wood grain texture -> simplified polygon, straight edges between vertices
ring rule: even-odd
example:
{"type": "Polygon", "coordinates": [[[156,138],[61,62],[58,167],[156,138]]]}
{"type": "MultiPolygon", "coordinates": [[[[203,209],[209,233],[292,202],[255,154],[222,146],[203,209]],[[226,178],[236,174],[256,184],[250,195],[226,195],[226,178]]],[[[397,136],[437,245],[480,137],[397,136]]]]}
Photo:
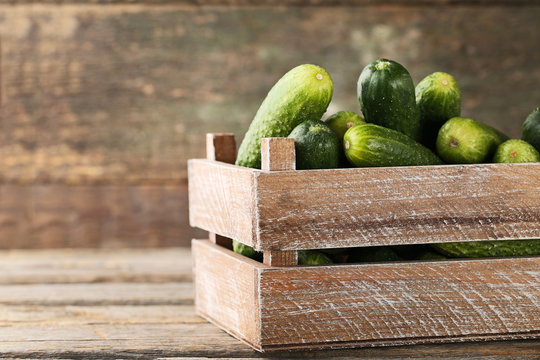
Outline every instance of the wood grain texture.
{"type": "Polygon", "coordinates": [[[125,247],[138,248],[188,246],[194,236],[207,236],[204,231],[189,227],[187,184],[182,185],[108,186],[104,185],[94,186],[34,185],[0,184],[0,249],[33,248],[114,248],[125,247]]]}
{"type": "Polygon", "coordinates": [[[236,143],[234,134],[226,133],[228,134],[220,133],[206,133],[206,155],[208,160],[220,161],[225,163],[234,164],[236,159],[236,143]]]}
{"type": "Polygon", "coordinates": [[[266,172],[271,171],[275,171],[296,170],[296,163],[294,139],[290,138],[263,138],[261,141],[261,170],[266,172]]]}
{"type": "Polygon", "coordinates": [[[332,348],[423,343],[481,341],[499,339],[540,338],[540,257],[534,257],[447,261],[437,261],[319,266],[268,267],[205,241],[196,241],[194,256],[196,276],[204,276],[205,282],[195,282],[196,294],[202,286],[206,297],[218,299],[228,298],[231,291],[235,292],[235,297],[255,298],[259,301],[250,304],[258,309],[260,328],[255,332],[239,335],[236,329],[238,317],[243,318],[246,306],[227,306],[225,318],[214,299],[213,315],[200,311],[209,319],[221,327],[259,350],[332,348]],[[257,279],[247,286],[244,281],[234,285],[227,271],[234,267],[239,275],[257,271],[257,279]],[[213,267],[198,268],[197,263],[201,257],[208,262],[213,259],[213,267]],[[211,286],[207,280],[207,275],[212,277],[211,286]],[[239,262],[245,268],[240,271],[239,262]]]}
{"type": "Polygon", "coordinates": [[[276,352],[260,354],[195,314],[194,306],[190,304],[180,305],[168,304],[171,289],[177,298],[193,298],[193,290],[185,286],[172,289],[169,279],[176,277],[182,282],[191,276],[190,257],[187,249],[145,249],[146,259],[142,259],[143,252],[124,249],[95,250],[75,249],[71,250],[52,250],[0,251],[0,264],[3,284],[25,287],[24,299],[35,299],[35,304],[20,304],[14,299],[8,304],[0,305],[0,353],[3,359],[21,358],[30,359],[112,359],[126,358],[149,359],[206,359],[255,358],[380,359],[410,358],[463,360],[472,358],[485,360],[504,359],[536,360],[538,356],[538,340],[405,346],[313,351],[276,352]],[[154,296],[155,304],[132,305],[141,296],[148,301],[148,294],[141,292],[141,286],[124,286],[125,282],[153,284],[160,296],[154,296]],[[103,300],[99,300],[99,289],[95,284],[112,281],[121,285],[116,292],[117,304],[111,304],[111,289],[104,292],[103,300]],[[36,287],[41,282],[58,284],[67,279],[70,283],[62,284],[62,295],[49,290],[44,304],[38,304],[46,286],[36,287]],[[81,297],[68,297],[73,292],[83,293],[96,292],[93,296],[94,303],[85,305],[77,304],[81,297]],[[63,305],[55,304],[50,300],[56,296],[62,296],[65,301],[63,305]],[[21,283],[21,279],[27,279],[35,273],[35,282],[21,283]],[[133,277],[124,277],[127,269],[132,269],[133,277]],[[78,267],[86,271],[73,271],[73,266],[78,267]],[[109,277],[101,277],[108,269],[109,277]],[[164,286],[163,290],[156,289],[159,284],[164,286]],[[39,269],[45,274],[40,278],[39,269]]]}
{"type": "Polygon", "coordinates": [[[360,345],[408,342],[468,340],[497,338],[499,334],[519,337],[540,338],[540,258],[527,258],[375,264],[267,269],[260,270],[260,295],[262,348],[278,347],[283,348],[351,345],[356,342],[360,345]]]}
{"type": "MultiPolygon", "coordinates": [[[[206,136],[206,152],[207,160],[226,162],[224,163],[234,164],[236,157],[236,143],[234,134],[226,134],[208,133],[206,136]]],[[[230,249],[232,248],[232,239],[210,232],[209,237],[210,241],[214,243],[230,249]]]]}
{"type": "Polygon", "coordinates": [[[540,164],[500,164],[454,165],[420,167],[369,168],[267,172],[193,159],[193,173],[190,177],[190,185],[193,190],[193,206],[190,205],[191,225],[236,239],[259,250],[291,250],[325,248],[491,240],[540,238],[540,164]]]}
{"type": "MultiPolygon", "coordinates": [[[[261,170],[266,172],[273,171],[278,171],[295,170],[296,166],[295,148],[294,139],[290,138],[263,138],[261,141],[261,170]]],[[[263,264],[270,266],[293,266],[298,264],[298,255],[296,251],[265,250],[263,253],[263,264]]]]}
{"type": "MultiPolygon", "coordinates": [[[[463,95],[463,114],[498,127],[514,138],[520,137],[520,126],[527,114],[538,105],[540,79],[538,41],[540,8],[530,1],[531,6],[460,6],[461,0],[412,1],[415,6],[390,6],[388,1],[359,1],[363,6],[354,6],[353,1],[315,1],[325,6],[293,6],[294,0],[283,2],[265,1],[260,8],[251,0],[248,6],[203,6],[198,1],[152,6],[156,2],[137,1],[109,6],[109,1],[75,0],[69,3],[54,0],[36,3],[5,0],[0,7],[4,104],[0,110],[0,182],[20,183],[89,184],[185,184],[187,158],[204,157],[203,137],[206,132],[232,132],[242,137],[269,88],[287,71],[300,63],[315,63],[327,69],[335,83],[334,96],[327,115],[343,110],[359,111],[356,95],[356,80],[363,67],[378,57],[391,57],[406,66],[416,83],[431,72],[444,71],[456,76],[463,95]],[[456,6],[428,6],[438,2],[456,6]]],[[[297,5],[309,4],[304,0],[298,0],[297,5]]]]}
{"type": "Polygon", "coordinates": [[[296,250],[288,251],[279,251],[265,250],[263,253],[263,262],[265,265],[278,267],[283,266],[293,266],[298,265],[298,254],[296,250]]]}
{"type": "Polygon", "coordinates": [[[151,283],[180,282],[192,282],[192,267],[190,259],[190,250],[186,248],[146,249],[130,249],[124,248],[115,250],[107,249],[60,249],[35,251],[21,250],[0,251],[0,285],[91,283],[120,283],[143,282],[151,283]]]}
{"type": "Polygon", "coordinates": [[[540,238],[540,164],[486,164],[482,165],[456,165],[421,167],[373,168],[297,171],[265,173],[255,172],[256,189],[257,233],[254,247],[259,250],[272,249],[288,250],[343,247],[506,239],[523,239],[540,238]]]}
{"type": "Polygon", "coordinates": [[[212,161],[195,159],[188,162],[189,183],[189,222],[191,226],[196,227],[222,235],[226,237],[239,240],[248,245],[252,243],[255,219],[254,210],[254,192],[253,175],[250,169],[212,161]]]}
{"type": "Polygon", "coordinates": [[[197,312],[214,323],[219,325],[229,333],[254,347],[258,347],[260,342],[260,327],[259,314],[257,269],[262,268],[259,263],[224,249],[207,241],[194,240],[192,245],[195,279],[195,301],[197,312]]]}

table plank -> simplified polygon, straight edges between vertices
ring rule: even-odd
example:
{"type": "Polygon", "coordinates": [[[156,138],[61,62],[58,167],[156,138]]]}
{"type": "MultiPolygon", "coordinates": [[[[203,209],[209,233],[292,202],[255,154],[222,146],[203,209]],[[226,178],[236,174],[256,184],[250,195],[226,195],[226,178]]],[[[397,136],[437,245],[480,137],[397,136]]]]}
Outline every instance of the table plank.
{"type": "Polygon", "coordinates": [[[162,304],[158,305],[100,305],[96,306],[78,305],[47,306],[37,305],[0,305],[0,327],[31,326],[39,326],[45,324],[53,324],[58,326],[69,325],[110,324],[138,324],[159,323],[168,324],[191,323],[207,323],[207,321],[195,314],[194,305],[173,305],[162,304]]]}
{"type": "Polygon", "coordinates": [[[260,354],[194,314],[190,253],[185,249],[151,249],[142,251],[110,249],[97,251],[91,250],[0,251],[0,357],[44,359],[59,358],[94,358],[107,359],[126,358],[149,359],[213,359],[236,358],[250,359],[271,358],[373,358],[388,359],[392,358],[461,359],[537,359],[540,352],[540,341],[514,341],[427,345],[304,352],[283,352],[260,354]]]}
{"type": "Polygon", "coordinates": [[[166,248],[161,250],[147,249],[123,249],[119,251],[112,249],[93,249],[77,250],[65,249],[30,251],[26,250],[12,250],[0,251],[0,284],[30,284],[53,283],[140,282],[160,283],[165,282],[177,282],[192,281],[192,270],[190,252],[188,248],[166,248]]]}

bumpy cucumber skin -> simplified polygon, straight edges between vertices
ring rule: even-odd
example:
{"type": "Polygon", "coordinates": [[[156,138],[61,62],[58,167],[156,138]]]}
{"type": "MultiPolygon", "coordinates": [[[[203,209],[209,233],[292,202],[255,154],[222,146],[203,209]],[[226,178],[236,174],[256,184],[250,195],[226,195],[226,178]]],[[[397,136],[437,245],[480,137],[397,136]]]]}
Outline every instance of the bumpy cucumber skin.
{"type": "Polygon", "coordinates": [[[295,139],[296,167],[297,170],[315,169],[325,169],[336,168],[338,164],[340,147],[338,137],[330,127],[320,120],[308,120],[295,127],[288,137],[295,139]]]}
{"type": "Polygon", "coordinates": [[[421,143],[434,150],[438,132],[440,128],[448,119],[460,116],[461,110],[461,95],[459,87],[454,77],[449,74],[442,72],[436,72],[427,76],[419,82],[415,89],[416,97],[416,101],[420,114],[421,122],[423,126],[421,143]]]}
{"type": "Polygon", "coordinates": [[[415,89],[413,81],[408,71],[400,64],[394,61],[385,59],[379,59],[366,66],[363,70],[358,80],[357,87],[358,100],[366,122],[375,124],[401,132],[418,141],[421,137],[422,125],[415,97],[415,89]]]}
{"type": "Polygon", "coordinates": [[[325,254],[319,251],[311,250],[305,251],[298,251],[298,265],[324,265],[333,264],[333,261],[325,254]]]}
{"type": "Polygon", "coordinates": [[[465,164],[482,163],[490,161],[497,147],[503,142],[508,140],[508,136],[489,126],[469,118],[459,117],[455,117],[450,119],[443,125],[439,131],[436,143],[437,153],[441,159],[448,163],[455,164],[465,164]]]}
{"type": "Polygon", "coordinates": [[[465,242],[432,244],[432,247],[437,251],[445,255],[452,257],[467,257],[471,258],[484,257],[524,256],[529,256],[540,255],[540,239],[535,239],[531,240],[513,240],[491,241],[465,242]]]}
{"type": "Polygon", "coordinates": [[[351,166],[347,160],[345,154],[343,150],[343,137],[346,131],[351,127],[360,124],[364,124],[365,122],[363,118],[357,114],[351,111],[339,111],[331,116],[325,120],[325,123],[335,132],[338,137],[340,147],[339,154],[339,167],[349,167],[351,166]]]}
{"type": "Polygon", "coordinates": [[[443,163],[432,151],[409,137],[397,131],[373,124],[362,124],[354,126],[347,131],[344,136],[344,147],[347,158],[351,164],[360,167],[405,166],[424,165],[439,165],[443,163]]]}
{"type": "Polygon", "coordinates": [[[530,144],[535,147],[536,150],[540,152],[540,108],[536,108],[532,113],[528,115],[522,127],[522,139],[530,144]]]}
{"type": "Polygon", "coordinates": [[[339,111],[326,119],[325,122],[336,134],[342,144],[343,137],[346,131],[352,126],[365,123],[363,118],[357,114],[351,111],[339,111]]]}
{"type": "Polygon", "coordinates": [[[519,163],[536,162],[540,162],[540,154],[533,146],[526,142],[522,140],[515,139],[511,139],[504,142],[498,146],[493,158],[493,163],[519,163]]]}
{"type": "Polygon", "coordinates": [[[309,64],[304,64],[294,68],[284,75],[272,88],[260,106],[239,148],[236,164],[242,166],[253,168],[261,168],[260,142],[263,137],[286,137],[298,125],[306,120],[321,119],[329,104],[333,94],[333,83],[329,74],[321,67],[309,64]]]}

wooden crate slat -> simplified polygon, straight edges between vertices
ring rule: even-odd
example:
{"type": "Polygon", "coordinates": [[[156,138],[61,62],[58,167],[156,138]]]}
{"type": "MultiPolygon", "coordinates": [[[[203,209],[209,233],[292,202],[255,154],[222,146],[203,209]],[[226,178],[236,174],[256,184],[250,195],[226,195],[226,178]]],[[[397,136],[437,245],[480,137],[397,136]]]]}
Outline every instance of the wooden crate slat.
{"type": "Polygon", "coordinates": [[[236,239],[250,246],[255,233],[254,191],[253,174],[251,169],[209,160],[196,159],[188,161],[189,183],[189,211],[190,225],[233,239],[236,239]]]}
{"type": "Polygon", "coordinates": [[[483,240],[540,238],[540,163],[530,164],[501,164],[455,165],[419,167],[368,168],[269,172],[256,172],[257,237],[255,246],[257,250],[274,249],[287,250],[300,249],[428,243],[483,240]]]}
{"type": "Polygon", "coordinates": [[[201,315],[224,329],[229,333],[256,348],[260,342],[260,327],[257,291],[258,285],[257,271],[262,265],[253,260],[234,253],[208,241],[192,240],[192,254],[194,265],[195,302],[197,312],[201,315]]]}
{"type": "Polygon", "coordinates": [[[260,294],[262,346],[270,348],[304,347],[356,342],[397,344],[406,339],[412,342],[434,342],[455,339],[474,339],[479,336],[485,339],[497,339],[500,334],[533,337],[540,337],[540,257],[454,261],[372,264],[332,266],[260,269],[260,294]]]}
{"type": "Polygon", "coordinates": [[[196,277],[196,308],[201,315],[258,350],[308,349],[450,342],[540,338],[540,257],[404,262],[315,266],[269,267],[206,241],[197,240],[193,242],[196,277]]]}

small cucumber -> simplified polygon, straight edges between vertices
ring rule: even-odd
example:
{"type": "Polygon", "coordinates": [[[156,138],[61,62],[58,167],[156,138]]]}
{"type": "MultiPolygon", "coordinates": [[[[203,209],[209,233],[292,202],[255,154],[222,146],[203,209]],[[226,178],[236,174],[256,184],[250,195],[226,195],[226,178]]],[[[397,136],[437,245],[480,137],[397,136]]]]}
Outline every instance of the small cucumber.
{"type": "Polygon", "coordinates": [[[313,250],[308,250],[304,251],[298,251],[298,265],[326,265],[334,263],[327,255],[319,251],[313,250]]]}
{"type": "Polygon", "coordinates": [[[333,92],[333,83],[329,74],[321,67],[309,64],[305,64],[296,67],[289,71],[274,85],[260,106],[239,148],[236,164],[242,166],[253,168],[261,168],[261,156],[260,147],[261,139],[267,137],[287,137],[296,126],[305,121],[314,119],[319,120],[325,112],[330,102],[333,92]]]}
{"type": "Polygon", "coordinates": [[[325,120],[325,123],[335,132],[338,137],[340,149],[339,152],[339,167],[350,167],[343,150],[343,137],[346,131],[352,126],[365,123],[362,117],[355,113],[351,111],[339,111],[331,116],[325,120]]]}
{"type": "Polygon", "coordinates": [[[522,140],[512,139],[506,141],[499,145],[495,153],[493,158],[493,162],[498,163],[517,163],[536,162],[540,162],[540,154],[532,145],[522,140]]]}
{"type": "Polygon", "coordinates": [[[342,144],[343,137],[346,131],[353,126],[356,125],[365,123],[363,118],[357,114],[351,111],[339,111],[326,119],[325,122],[336,134],[342,144]]]}
{"type": "Polygon", "coordinates": [[[427,165],[437,165],[443,163],[432,151],[405,135],[397,131],[373,124],[362,124],[354,126],[347,131],[344,136],[344,147],[346,156],[350,163],[359,167],[396,166],[427,165]]]}
{"type": "Polygon", "coordinates": [[[530,113],[523,124],[522,129],[522,140],[523,140],[534,146],[537,151],[540,151],[540,108],[536,108],[531,114],[530,113]]]}
{"type": "Polygon", "coordinates": [[[531,240],[513,240],[465,242],[450,243],[432,244],[435,250],[451,257],[493,257],[516,256],[531,256],[540,255],[540,239],[535,239],[531,240]]]}
{"type": "Polygon", "coordinates": [[[461,95],[459,87],[455,79],[452,75],[442,72],[436,72],[427,76],[419,82],[415,89],[416,97],[416,102],[420,113],[421,123],[423,124],[422,137],[422,143],[428,147],[434,149],[438,132],[441,126],[450,118],[460,116],[461,108],[461,95]]]}
{"type": "Polygon", "coordinates": [[[459,117],[455,117],[448,120],[440,129],[437,138],[436,145],[437,153],[445,162],[455,164],[465,164],[480,163],[489,161],[496,149],[500,144],[509,139],[506,135],[495,129],[485,124],[481,123],[469,118],[459,117]]]}
{"type": "Polygon", "coordinates": [[[421,136],[421,121],[415,97],[415,89],[413,81],[408,71],[400,64],[394,61],[386,59],[378,59],[365,67],[358,80],[357,93],[360,106],[366,122],[375,124],[401,132],[418,141],[421,136]]]}
{"type": "Polygon", "coordinates": [[[308,120],[295,127],[288,137],[295,139],[296,167],[297,170],[313,169],[320,169],[337,168],[340,149],[338,137],[330,127],[320,120],[308,120]]]}

